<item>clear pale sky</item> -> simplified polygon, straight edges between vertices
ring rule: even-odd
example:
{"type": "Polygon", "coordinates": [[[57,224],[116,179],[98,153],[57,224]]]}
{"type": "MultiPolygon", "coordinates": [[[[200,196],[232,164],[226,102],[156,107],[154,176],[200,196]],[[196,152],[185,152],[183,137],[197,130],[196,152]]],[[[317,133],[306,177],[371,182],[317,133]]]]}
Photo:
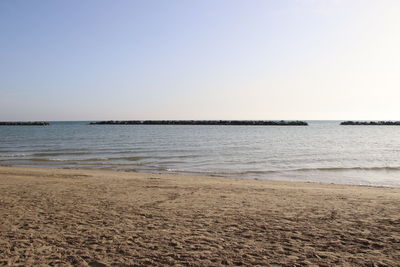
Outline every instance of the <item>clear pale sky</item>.
{"type": "Polygon", "coordinates": [[[400,1],[336,0],[239,0],[161,0],[125,1],[83,0],[37,1],[0,0],[0,120],[81,120],[114,119],[341,119],[400,120],[400,1]]]}

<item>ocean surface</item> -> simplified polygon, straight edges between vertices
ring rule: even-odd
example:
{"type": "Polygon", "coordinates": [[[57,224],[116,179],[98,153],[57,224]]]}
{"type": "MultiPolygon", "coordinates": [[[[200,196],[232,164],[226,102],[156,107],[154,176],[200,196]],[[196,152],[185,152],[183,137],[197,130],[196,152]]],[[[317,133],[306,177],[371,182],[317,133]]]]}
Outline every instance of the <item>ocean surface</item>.
{"type": "Polygon", "coordinates": [[[308,121],[309,126],[204,126],[168,125],[88,125],[89,122],[52,122],[51,126],[0,126],[0,165],[69,168],[97,168],[144,172],[176,173],[276,180],[305,181],[344,184],[356,184],[382,186],[400,186],[400,127],[392,126],[340,126],[338,121],[308,121]]]}

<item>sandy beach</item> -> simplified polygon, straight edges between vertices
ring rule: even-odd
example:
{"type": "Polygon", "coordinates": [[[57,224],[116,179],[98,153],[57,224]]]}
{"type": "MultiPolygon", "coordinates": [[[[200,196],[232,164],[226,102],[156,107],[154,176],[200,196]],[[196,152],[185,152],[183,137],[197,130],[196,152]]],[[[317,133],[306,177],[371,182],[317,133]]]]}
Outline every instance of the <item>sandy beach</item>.
{"type": "Polygon", "coordinates": [[[286,182],[210,177],[199,177],[96,170],[77,170],[34,168],[0,167],[0,265],[21,266],[155,266],[162,265],[205,266],[238,265],[282,266],[400,266],[400,188],[369,187],[286,182]]]}

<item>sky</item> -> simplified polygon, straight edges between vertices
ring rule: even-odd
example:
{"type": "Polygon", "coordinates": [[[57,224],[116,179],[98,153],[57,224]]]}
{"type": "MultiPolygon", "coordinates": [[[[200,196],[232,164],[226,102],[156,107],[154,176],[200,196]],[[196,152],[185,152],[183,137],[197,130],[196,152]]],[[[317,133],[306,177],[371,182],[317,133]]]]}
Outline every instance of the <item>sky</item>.
{"type": "Polygon", "coordinates": [[[378,0],[188,0],[58,0],[0,0],[0,120],[74,120],[175,119],[344,120],[400,120],[400,1],[378,0]]]}

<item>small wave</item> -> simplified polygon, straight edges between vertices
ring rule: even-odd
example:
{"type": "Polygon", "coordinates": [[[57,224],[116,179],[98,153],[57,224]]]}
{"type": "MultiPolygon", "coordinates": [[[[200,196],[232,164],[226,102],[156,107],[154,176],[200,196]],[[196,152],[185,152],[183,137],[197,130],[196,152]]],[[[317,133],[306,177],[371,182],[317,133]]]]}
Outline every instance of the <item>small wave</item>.
{"type": "Polygon", "coordinates": [[[58,167],[73,166],[77,168],[82,167],[94,167],[99,166],[112,168],[127,167],[133,167],[142,166],[142,164],[115,163],[95,162],[75,162],[71,161],[57,162],[53,161],[53,162],[50,161],[46,162],[43,161],[39,162],[21,162],[9,164],[6,164],[0,163],[0,165],[27,166],[53,166],[58,167]]]}
{"type": "MultiPolygon", "coordinates": [[[[33,157],[35,158],[14,159],[10,159],[11,162],[12,161],[19,161],[23,160],[24,161],[45,162],[104,162],[117,160],[134,161],[139,161],[145,158],[146,157],[111,157],[87,158],[78,159],[76,158],[57,158],[37,157],[33,157]]],[[[1,161],[9,161],[9,160],[5,159],[0,160],[1,161]]]]}
{"type": "Polygon", "coordinates": [[[120,160],[133,161],[138,161],[143,159],[146,157],[137,157],[131,156],[133,157],[108,157],[96,158],[78,159],[74,159],[74,161],[108,161],[120,160]]]}
{"type": "Polygon", "coordinates": [[[198,158],[203,156],[200,155],[168,155],[164,156],[152,156],[149,158],[158,159],[185,159],[198,158]]]}
{"type": "Polygon", "coordinates": [[[400,167],[341,167],[343,168],[337,167],[329,167],[325,168],[303,168],[283,170],[259,170],[243,171],[239,170],[235,171],[217,170],[213,171],[199,170],[181,169],[177,169],[167,168],[165,171],[175,173],[185,173],[214,176],[212,175],[229,176],[238,176],[245,175],[243,176],[254,175],[282,174],[296,172],[311,172],[315,171],[328,172],[353,171],[400,171],[400,167]]]}
{"type": "Polygon", "coordinates": [[[49,152],[44,152],[42,153],[34,153],[30,155],[33,156],[63,156],[67,155],[67,156],[84,155],[93,154],[89,152],[53,152],[55,153],[49,152]]]}
{"type": "Polygon", "coordinates": [[[24,153],[6,154],[0,155],[0,158],[4,158],[31,157],[42,157],[60,156],[77,156],[82,155],[93,154],[89,152],[38,152],[36,153],[24,153]]]}
{"type": "Polygon", "coordinates": [[[51,161],[63,161],[59,159],[42,158],[41,158],[30,158],[25,160],[30,161],[44,161],[42,162],[51,161]]]}
{"type": "Polygon", "coordinates": [[[393,167],[389,166],[385,167],[336,167],[308,168],[303,168],[288,170],[284,170],[287,171],[400,171],[400,167],[392,166],[393,167]]]}
{"type": "Polygon", "coordinates": [[[133,161],[137,161],[147,158],[145,157],[132,156],[130,157],[122,157],[112,158],[110,159],[121,160],[133,161]]]}
{"type": "Polygon", "coordinates": [[[145,148],[137,148],[139,149],[131,150],[121,150],[121,151],[113,149],[97,149],[94,151],[100,153],[113,154],[133,154],[142,152],[137,150],[145,150],[145,148]]]}
{"type": "MultiPolygon", "coordinates": [[[[20,159],[22,158],[10,159],[4,159],[0,160],[1,161],[10,161],[15,162],[22,161],[27,162],[31,161],[36,162],[65,162],[76,161],[76,159],[70,159],[52,158],[38,157],[36,158],[26,158],[20,159]]],[[[81,160],[84,161],[86,160],[81,160]]]]}
{"type": "Polygon", "coordinates": [[[78,161],[113,161],[117,160],[134,161],[138,161],[146,158],[144,157],[138,157],[132,156],[130,157],[106,157],[94,158],[76,159],[71,159],[69,160],[78,161]]]}
{"type": "Polygon", "coordinates": [[[18,154],[10,154],[4,155],[0,155],[0,158],[12,158],[16,157],[14,158],[21,157],[32,156],[32,154],[20,153],[16,153],[18,154]]]}
{"type": "Polygon", "coordinates": [[[263,171],[223,171],[225,170],[217,171],[204,171],[200,170],[196,171],[197,170],[193,170],[173,169],[169,168],[165,171],[176,173],[189,173],[196,174],[211,175],[209,176],[216,175],[227,175],[225,176],[236,175],[257,174],[264,174],[277,173],[282,171],[275,171],[271,170],[263,171]]]}
{"type": "Polygon", "coordinates": [[[119,163],[101,162],[71,162],[67,164],[74,165],[91,166],[111,166],[109,167],[118,166],[129,166],[127,167],[134,166],[141,166],[146,164],[138,163],[133,163],[135,164],[129,163],[119,163]]]}

